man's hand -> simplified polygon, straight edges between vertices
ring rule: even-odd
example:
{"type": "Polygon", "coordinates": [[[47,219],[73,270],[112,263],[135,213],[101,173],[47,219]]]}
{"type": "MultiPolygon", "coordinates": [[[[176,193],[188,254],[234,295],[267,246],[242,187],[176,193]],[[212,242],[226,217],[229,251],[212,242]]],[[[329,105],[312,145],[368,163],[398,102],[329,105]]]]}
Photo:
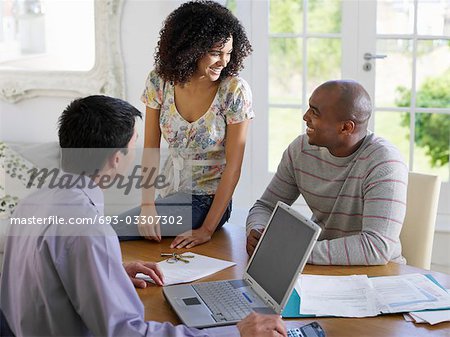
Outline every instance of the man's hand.
{"type": "Polygon", "coordinates": [[[160,225],[158,220],[156,208],[153,205],[141,206],[141,212],[139,218],[138,230],[141,236],[142,236],[146,239],[151,240],[155,240],[159,242],[161,241],[161,232],[160,225]]]}
{"type": "Polygon", "coordinates": [[[252,229],[247,237],[247,242],[246,249],[249,256],[251,256],[252,255],[261,236],[263,232],[263,229],[259,228],[257,229],[252,229]]]}
{"type": "Polygon", "coordinates": [[[191,248],[198,245],[202,244],[211,240],[212,232],[209,231],[201,227],[201,228],[194,230],[185,232],[177,236],[173,241],[170,246],[170,248],[191,248]]]}
{"type": "Polygon", "coordinates": [[[156,284],[162,286],[164,282],[164,277],[162,272],[157,264],[153,262],[148,262],[134,261],[136,262],[123,263],[124,268],[126,272],[129,276],[131,280],[135,287],[142,288],[146,288],[147,282],[141,279],[137,279],[136,276],[137,273],[142,273],[149,276],[150,278],[154,280],[156,284]]]}
{"type": "Polygon", "coordinates": [[[284,324],[280,316],[276,315],[268,315],[258,314],[253,312],[237,324],[237,327],[240,333],[241,337],[282,337],[280,336],[286,337],[287,335],[286,329],[284,324]]]}

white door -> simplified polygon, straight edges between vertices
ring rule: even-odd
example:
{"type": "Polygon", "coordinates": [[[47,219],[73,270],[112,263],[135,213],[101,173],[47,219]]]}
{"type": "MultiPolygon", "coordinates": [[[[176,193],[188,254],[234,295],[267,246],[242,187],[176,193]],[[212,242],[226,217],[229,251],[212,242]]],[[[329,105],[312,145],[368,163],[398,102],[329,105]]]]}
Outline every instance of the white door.
{"type": "Polygon", "coordinates": [[[389,1],[352,1],[353,5],[358,7],[357,11],[362,18],[357,39],[357,69],[355,78],[365,85],[374,99],[374,113],[371,126],[375,133],[388,139],[400,149],[412,171],[438,175],[442,178],[441,195],[437,223],[438,228],[446,227],[450,231],[450,169],[449,160],[450,138],[450,0],[391,0],[389,1]]]}

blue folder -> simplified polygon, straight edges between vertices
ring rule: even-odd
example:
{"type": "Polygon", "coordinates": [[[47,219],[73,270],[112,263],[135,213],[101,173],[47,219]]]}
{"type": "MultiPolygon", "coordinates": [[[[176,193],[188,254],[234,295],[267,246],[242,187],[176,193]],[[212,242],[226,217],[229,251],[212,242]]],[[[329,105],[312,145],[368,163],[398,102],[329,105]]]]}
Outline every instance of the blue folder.
{"type": "MultiPolygon", "coordinates": [[[[282,318],[307,318],[316,317],[315,315],[307,314],[300,314],[299,310],[301,303],[301,299],[299,295],[295,289],[294,289],[282,313],[282,318]]],[[[445,290],[445,288],[430,274],[425,274],[425,276],[438,286],[445,290]]],[[[446,310],[450,310],[450,306],[449,308],[433,309],[427,310],[423,310],[423,311],[446,310]]]]}
{"type": "Polygon", "coordinates": [[[296,290],[294,289],[283,311],[282,312],[282,317],[285,318],[300,318],[315,317],[315,315],[307,315],[301,314],[299,313],[300,309],[301,298],[300,297],[296,290]]]}

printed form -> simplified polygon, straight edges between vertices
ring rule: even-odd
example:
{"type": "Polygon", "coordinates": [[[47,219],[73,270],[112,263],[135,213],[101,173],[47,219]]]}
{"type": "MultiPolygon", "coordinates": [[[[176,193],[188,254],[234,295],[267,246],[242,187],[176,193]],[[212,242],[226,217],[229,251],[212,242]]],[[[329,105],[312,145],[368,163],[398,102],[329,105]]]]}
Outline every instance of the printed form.
{"type": "Polygon", "coordinates": [[[300,314],[312,314],[318,316],[364,317],[374,316],[384,313],[393,313],[435,309],[446,309],[450,307],[450,294],[445,290],[441,288],[423,274],[407,274],[396,276],[386,276],[369,278],[365,275],[339,276],[301,275],[297,282],[296,289],[301,299],[300,314]]]}
{"type": "Polygon", "coordinates": [[[300,314],[313,314],[319,316],[361,317],[375,316],[379,314],[375,293],[370,281],[366,275],[338,276],[330,276],[302,275],[299,280],[300,295],[301,301],[300,314]]]}
{"type": "Polygon", "coordinates": [[[381,306],[380,311],[383,313],[393,313],[431,309],[438,309],[450,307],[450,295],[443,289],[438,286],[423,274],[405,274],[407,275],[374,277],[371,280],[375,290],[381,306]]]}

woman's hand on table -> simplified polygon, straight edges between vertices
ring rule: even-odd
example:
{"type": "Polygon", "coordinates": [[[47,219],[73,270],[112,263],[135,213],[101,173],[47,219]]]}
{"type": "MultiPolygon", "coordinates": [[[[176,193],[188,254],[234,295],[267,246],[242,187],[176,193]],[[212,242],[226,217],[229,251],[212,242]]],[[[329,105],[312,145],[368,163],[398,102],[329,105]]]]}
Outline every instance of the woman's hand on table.
{"type": "Polygon", "coordinates": [[[201,227],[201,228],[190,231],[187,231],[177,236],[173,241],[170,246],[170,248],[191,248],[195,246],[200,245],[207,242],[211,239],[213,232],[212,232],[201,227]]]}
{"type": "Polygon", "coordinates": [[[158,217],[156,209],[154,205],[143,205],[141,208],[141,212],[139,217],[138,230],[141,236],[142,236],[146,239],[150,240],[154,240],[160,242],[161,240],[161,231],[159,221],[157,221],[158,217]]]}

